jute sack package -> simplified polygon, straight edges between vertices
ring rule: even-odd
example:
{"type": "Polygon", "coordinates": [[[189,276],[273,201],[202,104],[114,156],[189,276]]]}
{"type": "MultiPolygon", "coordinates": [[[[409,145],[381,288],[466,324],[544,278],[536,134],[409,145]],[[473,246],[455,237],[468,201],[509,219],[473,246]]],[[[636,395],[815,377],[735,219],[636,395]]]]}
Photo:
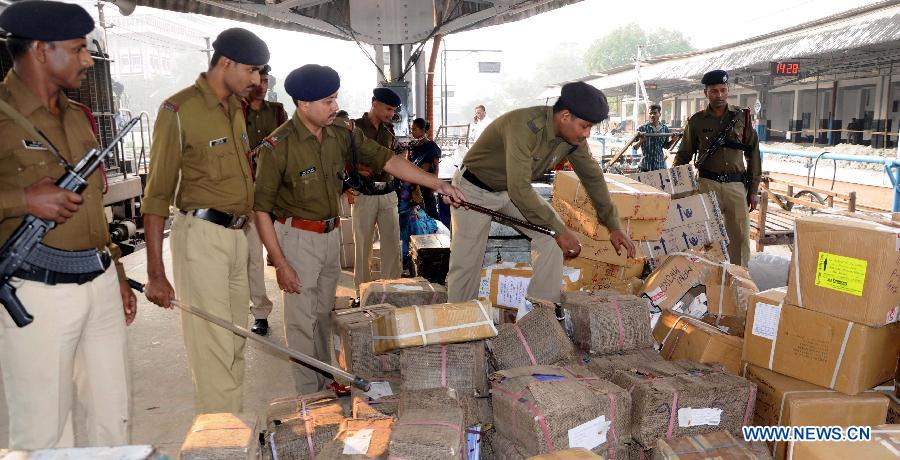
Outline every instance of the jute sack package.
{"type": "Polygon", "coordinates": [[[405,411],[417,409],[439,409],[443,407],[459,407],[463,410],[466,428],[478,425],[484,426],[493,424],[491,397],[476,397],[467,392],[459,392],[450,388],[434,388],[422,390],[405,391],[399,399],[398,413],[402,415],[405,411]]]}
{"type": "Polygon", "coordinates": [[[585,367],[532,366],[499,371],[492,376],[492,392],[495,426],[499,433],[513,442],[523,454],[536,455],[574,447],[584,447],[607,456],[629,439],[630,411],[630,397],[625,390],[609,382],[595,377],[585,367]]]}
{"type": "Polygon", "coordinates": [[[423,347],[401,349],[401,370],[402,382],[401,386],[403,391],[419,390],[433,388],[452,388],[461,393],[484,396],[488,394],[485,347],[484,341],[477,341],[454,344],[431,345],[423,347]]]}
{"type": "Polygon", "coordinates": [[[387,458],[388,449],[392,426],[394,422],[393,418],[352,419],[346,419],[342,424],[336,437],[325,445],[316,457],[317,460],[365,460],[383,458],[387,458]]]}
{"type": "Polygon", "coordinates": [[[742,378],[724,372],[693,370],[688,373],[669,377],[658,377],[618,370],[611,381],[623,387],[631,389],[632,405],[632,437],[644,446],[655,446],[658,439],[670,439],[674,437],[702,434],[722,430],[741,435],[741,427],[751,422],[755,403],[756,385],[742,378]],[[635,379],[643,380],[635,384],[635,379]]]}
{"type": "Polygon", "coordinates": [[[336,365],[342,369],[368,379],[376,379],[394,374],[399,371],[399,352],[390,352],[376,355],[373,350],[373,344],[371,323],[385,313],[396,307],[386,304],[377,304],[365,307],[332,311],[332,321],[334,326],[333,343],[336,365]]]}
{"type": "Polygon", "coordinates": [[[500,325],[498,336],[490,340],[492,355],[499,370],[525,366],[548,365],[575,357],[575,348],[556,318],[555,310],[548,307],[536,305],[533,310],[516,323],[500,325]]]}
{"type": "Polygon", "coordinates": [[[247,459],[256,458],[258,442],[256,437],[257,425],[257,419],[249,414],[216,413],[218,414],[201,414],[196,417],[181,447],[180,458],[188,460],[216,460],[247,459]]]}
{"type": "Polygon", "coordinates": [[[305,396],[296,396],[276,399],[269,403],[266,418],[265,447],[262,454],[264,459],[287,458],[304,460],[315,458],[324,446],[336,436],[344,419],[344,409],[331,391],[325,391],[305,396]]]}
{"type": "Polygon", "coordinates": [[[607,291],[579,291],[564,293],[563,308],[570,312],[573,326],[573,340],[579,348],[592,354],[604,354],[649,347],[652,343],[649,322],[649,306],[646,300],[633,296],[607,291]]]}
{"type": "Polygon", "coordinates": [[[597,356],[591,355],[583,356],[571,361],[572,363],[582,365],[588,368],[593,374],[602,379],[607,380],[611,379],[616,370],[626,370],[631,369],[646,368],[650,371],[649,367],[655,364],[663,361],[662,356],[652,348],[642,348],[619,353],[615,353],[597,356]]]}
{"type": "Polygon", "coordinates": [[[398,307],[444,303],[448,300],[446,289],[443,285],[430,283],[425,278],[417,277],[415,278],[404,278],[374,281],[360,284],[360,305],[363,307],[376,304],[388,304],[398,307]]]}
{"type": "Polygon", "coordinates": [[[371,388],[367,393],[351,385],[352,417],[356,419],[375,418],[381,418],[392,415],[397,413],[401,390],[400,378],[398,374],[395,378],[376,380],[370,380],[371,388]]]}
{"type": "Polygon", "coordinates": [[[394,424],[390,442],[389,453],[390,458],[397,459],[417,460],[421,459],[434,460],[455,460],[460,458],[466,447],[465,439],[464,413],[460,407],[443,407],[438,409],[412,409],[404,412],[394,424]]]}

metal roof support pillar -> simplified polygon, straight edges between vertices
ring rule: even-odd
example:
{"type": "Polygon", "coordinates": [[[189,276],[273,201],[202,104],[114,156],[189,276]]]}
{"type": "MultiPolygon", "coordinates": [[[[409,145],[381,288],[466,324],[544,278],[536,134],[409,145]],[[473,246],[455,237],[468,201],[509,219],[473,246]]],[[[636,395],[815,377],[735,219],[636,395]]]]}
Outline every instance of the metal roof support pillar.
{"type": "Polygon", "coordinates": [[[794,90],[793,103],[793,107],[791,123],[791,135],[786,137],[789,142],[799,142],[802,132],[802,120],[798,120],[800,107],[800,91],[799,88],[794,90]]]}
{"type": "Polygon", "coordinates": [[[388,44],[389,49],[390,81],[395,82],[402,81],[403,63],[403,45],[399,44],[388,44]]]}
{"type": "Polygon", "coordinates": [[[768,115],[767,113],[770,100],[769,93],[770,85],[762,85],[757,92],[757,101],[760,105],[760,109],[757,115],[757,123],[756,128],[758,136],[760,142],[763,143],[767,140],[768,129],[767,125],[768,115]]]}

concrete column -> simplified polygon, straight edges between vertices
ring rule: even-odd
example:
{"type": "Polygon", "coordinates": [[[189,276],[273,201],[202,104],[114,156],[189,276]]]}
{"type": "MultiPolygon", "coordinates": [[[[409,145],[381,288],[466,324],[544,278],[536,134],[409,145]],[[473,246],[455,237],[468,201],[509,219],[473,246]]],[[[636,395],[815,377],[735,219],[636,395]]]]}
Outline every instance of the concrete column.
{"type": "MultiPolygon", "coordinates": [[[[383,71],[384,67],[383,45],[377,44],[373,46],[375,57],[375,61],[376,65],[379,69],[383,71]]],[[[376,86],[379,86],[386,78],[381,75],[381,72],[376,72],[376,86]]]]}
{"type": "MultiPolygon", "coordinates": [[[[890,75],[880,76],[876,84],[875,94],[876,100],[875,99],[873,126],[872,127],[875,132],[882,132],[886,130],[888,116],[888,112],[890,103],[889,96],[891,82],[890,81],[890,75]]],[[[884,147],[885,135],[872,135],[872,147],[877,148],[884,147]]]]}
{"type": "Polygon", "coordinates": [[[418,117],[424,117],[427,112],[426,105],[426,93],[427,71],[427,64],[428,60],[423,47],[423,52],[420,56],[415,65],[415,89],[414,93],[415,109],[415,115],[418,117]]]}
{"type": "MultiPolygon", "coordinates": [[[[800,90],[795,88],[794,92],[793,103],[792,118],[790,124],[790,131],[800,131],[801,127],[797,126],[798,122],[800,106],[800,90]]],[[[790,137],[789,135],[788,141],[793,142],[798,142],[800,138],[801,134],[800,133],[792,132],[790,137]]]]}
{"type": "Polygon", "coordinates": [[[766,142],[768,131],[767,127],[768,117],[768,106],[770,101],[769,94],[769,85],[764,85],[757,91],[757,99],[761,105],[760,111],[757,115],[758,124],[756,128],[760,142],[766,142]]]}

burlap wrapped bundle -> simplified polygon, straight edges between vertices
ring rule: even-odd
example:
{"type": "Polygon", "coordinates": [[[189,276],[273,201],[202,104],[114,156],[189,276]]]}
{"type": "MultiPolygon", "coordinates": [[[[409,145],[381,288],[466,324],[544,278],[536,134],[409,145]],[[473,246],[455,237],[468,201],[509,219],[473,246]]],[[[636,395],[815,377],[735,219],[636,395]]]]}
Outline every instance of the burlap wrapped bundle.
{"type": "Polygon", "coordinates": [[[541,365],[549,365],[575,357],[575,348],[556,318],[555,312],[552,308],[536,305],[532,311],[527,314],[519,321],[513,324],[504,324],[500,326],[498,336],[491,340],[492,353],[498,370],[509,369],[519,367],[541,365]]]}
{"type": "Polygon", "coordinates": [[[647,301],[631,295],[624,295],[607,291],[578,291],[565,293],[563,307],[570,312],[573,328],[573,340],[582,350],[594,354],[604,354],[624,351],[652,346],[651,333],[649,325],[649,305],[647,301]]]}
{"type": "Polygon", "coordinates": [[[455,460],[464,455],[465,445],[465,437],[464,416],[462,410],[457,407],[446,407],[438,409],[412,409],[404,412],[394,424],[389,449],[390,458],[400,460],[455,460]]]}
{"type": "Polygon", "coordinates": [[[398,375],[389,379],[373,380],[372,384],[387,384],[390,388],[392,394],[374,398],[365,392],[352,385],[351,389],[352,416],[357,419],[376,418],[393,415],[397,413],[401,393],[400,388],[400,377],[398,375]]]}
{"type": "Polygon", "coordinates": [[[403,278],[368,282],[360,284],[360,303],[361,307],[378,304],[388,304],[398,307],[402,307],[414,305],[427,305],[443,303],[447,303],[447,291],[443,285],[429,283],[425,278],[418,277],[414,278],[403,278]]]}
{"type": "Polygon", "coordinates": [[[591,356],[589,355],[580,357],[580,363],[589,369],[593,374],[602,379],[610,380],[616,370],[638,369],[655,363],[664,362],[660,354],[652,348],[645,348],[619,353],[610,354],[599,356],[591,356]]]}
{"type": "Polygon", "coordinates": [[[344,409],[330,390],[310,395],[281,398],[271,401],[266,416],[265,448],[263,452],[263,459],[292,459],[301,460],[315,458],[323,447],[336,436],[344,419],[344,409]]]}
{"type": "Polygon", "coordinates": [[[390,376],[399,370],[399,352],[392,352],[376,355],[373,350],[371,323],[384,312],[395,309],[393,305],[379,304],[366,307],[343,310],[337,310],[333,312],[335,363],[339,367],[367,379],[376,379],[386,376],[390,376]]]}
{"type": "Polygon", "coordinates": [[[741,438],[725,431],[717,431],[708,434],[674,438],[669,440],[659,439],[652,455],[652,460],[686,460],[702,458],[757,460],[771,460],[771,456],[762,442],[747,443],[741,438]]]}
{"type": "Polygon", "coordinates": [[[702,434],[723,430],[740,435],[741,427],[749,423],[753,414],[756,392],[756,385],[745,379],[723,372],[694,370],[689,373],[668,377],[654,377],[650,375],[639,375],[626,371],[617,371],[612,381],[626,388],[637,378],[644,380],[632,387],[632,437],[646,447],[656,445],[657,440],[702,434]]]}
{"type": "Polygon", "coordinates": [[[340,430],[334,439],[326,444],[322,449],[321,453],[317,454],[317,460],[367,460],[377,458],[386,458],[392,429],[393,418],[374,418],[364,420],[346,419],[341,425],[340,430]],[[347,441],[353,442],[353,438],[360,436],[361,430],[371,430],[372,434],[367,449],[364,453],[344,453],[355,451],[351,448],[347,449],[347,441]]]}
{"type": "Polygon", "coordinates": [[[490,397],[476,397],[468,393],[462,393],[450,388],[434,388],[404,392],[400,398],[398,414],[402,415],[405,411],[419,409],[431,409],[438,410],[445,407],[459,407],[463,410],[466,428],[478,425],[484,426],[493,423],[493,417],[490,397]]]}
{"type": "Polygon", "coordinates": [[[490,445],[493,458],[497,460],[525,460],[526,456],[519,451],[514,442],[506,438],[495,429],[488,432],[485,436],[488,442],[486,444],[490,445]]]}
{"type": "Polygon", "coordinates": [[[724,368],[716,364],[707,364],[690,361],[678,360],[680,361],[657,361],[636,365],[623,369],[617,369],[613,372],[613,376],[610,380],[630,392],[631,392],[639,385],[646,383],[648,378],[672,377],[678,375],[690,374],[703,375],[710,373],[725,372],[724,368]]]}
{"type": "Polygon", "coordinates": [[[537,455],[578,446],[569,446],[570,430],[590,422],[597,423],[602,431],[593,441],[592,451],[599,454],[614,455],[616,450],[629,439],[631,404],[631,398],[625,390],[607,381],[599,379],[583,367],[533,366],[499,371],[492,376],[492,387],[495,427],[501,435],[515,443],[520,452],[529,456],[537,455]],[[596,422],[601,416],[603,421],[596,422]]]}
{"type": "Polygon", "coordinates": [[[486,372],[485,346],[483,341],[474,341],[455,344],[445,344],[403,349],[401,353],[400,365],[403,391],[418,390],[433,388],[452,388],[461,393],[483,396],[488,396],[488,386],[486,372]]]}

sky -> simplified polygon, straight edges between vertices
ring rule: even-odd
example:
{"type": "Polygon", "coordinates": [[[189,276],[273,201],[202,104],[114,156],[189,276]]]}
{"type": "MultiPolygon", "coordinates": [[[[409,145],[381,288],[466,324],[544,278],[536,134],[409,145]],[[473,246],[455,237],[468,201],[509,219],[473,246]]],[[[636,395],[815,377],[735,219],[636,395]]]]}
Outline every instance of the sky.
{"type": "MultiPolygon", "coordinates": [[[[682,32],[698,50],[713,47],[774,31],[874,2],[870,0],[755,0],[751,2],[716,3],[687,0],[678,2],[654,0],[644,0],[637,9],[634,2],[615,2],[600,0],[586,0],[517,22],[449,35],[443,45],[450,49],[495,49],[503,51],[483,60],[500,60],[503,70],[497,75],[474,74],[475,78],[459,78],[457,91],[463,94],[491,91],[513,79],[531,77],[541,57],[555,52],[562,47],[586,50],[593,41],[604,36],[617,27],[636,21],[646,30],[664,28],[682,32]]],[[[138,7],[134,14],[160,15],[171,18],[177,16],[179,21],[193,21],[196,26],[214,36],[221,30],[238,25],[250,28],[269,43],[273,75],[279,78],[277,91],[283,94],[283,78],[290,70],[309,62],[333,66],[342,75],[342,92],[339,101],[352,111],[364,109],[370,96],[369,91],[378,83],[375,67],[356,43],[311,35],[194,16],[138,7]]],[[[448,76],[462,67],[471,68],[479,57],[459,56],[450,58],[448,76]]],[[[108,4],[106,10],[109,22],[115,25],[116,7],[108,4]]],[[[96,7],[89,0],[75,0],[96,15],[96,7]]],[[[204,60],[202,41],[198,40],[198,59],[204,60]]],[[[372,56],[372,47],[364,45],[364,49],[372,56]]],[[[116,33],[115,26],[108,33],[116,33]]]]}

